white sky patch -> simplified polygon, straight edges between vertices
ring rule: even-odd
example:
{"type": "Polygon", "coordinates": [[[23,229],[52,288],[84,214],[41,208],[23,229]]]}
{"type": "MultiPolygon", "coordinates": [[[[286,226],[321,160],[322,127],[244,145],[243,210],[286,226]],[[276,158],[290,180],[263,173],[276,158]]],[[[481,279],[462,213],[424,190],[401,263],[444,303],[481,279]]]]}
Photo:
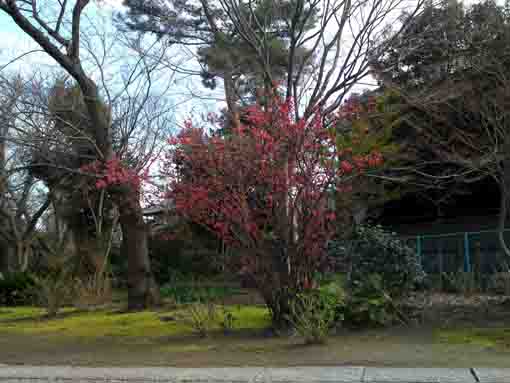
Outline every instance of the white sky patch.
{"type": "Polygon", "coordinates": [[[0,69],[4,69],[18,71],[25,73],[34,72],[34,70],[42,70],[54,68],[56,65],[55,61],[44,52],[38,45],[25,35],[16,31],[10,30],[0,30],[0,69]]]}

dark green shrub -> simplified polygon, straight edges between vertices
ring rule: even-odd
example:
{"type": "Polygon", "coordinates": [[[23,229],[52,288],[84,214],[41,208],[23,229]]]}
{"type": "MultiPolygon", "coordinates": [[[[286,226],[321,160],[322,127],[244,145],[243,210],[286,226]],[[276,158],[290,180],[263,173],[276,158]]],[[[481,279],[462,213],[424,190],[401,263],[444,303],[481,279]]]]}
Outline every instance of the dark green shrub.
{"type": "Polygon", "coordinates": [[[459,271],[457,272],[444,272],[439,275],[439,286],[443,292],[455,294],[460,294],[469,295],[482,290],[481,281],[481,276],[473,272],[467,272],[459,271]]]}
{"type": "Polygon", "coordinates": [[[151,260],[151,268],[157,282],[161,285],[165,284],[172,280],[175,271],[181,275],[208,276],[219,274],[221,268],[219,264],[223,258],[220,253],[220,244],[217,238],[200,226],[183,221],[173,228],[168,233],[164,233],[151,237],[149,241],[149,253],[151,260]]]}
{"type": "Polygon", "coordinates": [[[364,280],[355,281],[345,305],[340,309],[342,310],[344,325],[352,327],[372,327],[385,326],[399,321],[405,323],[405,319],[398,308],[398,306],[394,301],[388,292],[384,290],[381,276],[375,274],[366,276],[364,280]]]}
{"type": "Polygon", "coordinates": [[[368,275],[376,274],[380,276],[383,289],[393,297],[399,297],[407,294],[417,285],[423,282],[424,274],[415,251],[398,238],[396,234],[385,231],[379,226],[356,226],[353,237],[351,240],[333,241],[330,246],[330,255],[339,258],[350,266],[347,280],[349,288],[354,288],[358,283],[366,280],[368,275]]]}
{"type": "Polygon", "coordinates": [[[237,289],[226,286],[219,286],[205,287],[203,286],[176,282],[178,283],[170,283],[165,285],[160,288],[160,293],[163,298],[170,298],[177,304],[185,304],[198,302],[217,301],[240,292],[237,289]]]}
{"type": "Polygon", "coordinates": [[[491,275],[488,281],[488,290],[495,294],[501,295],[510,296],[510,272],[499,272],[491,275]]]}
{"type": "Polygon", "coordinates": [[[33,278],[29,273],[24,272],[8,273],[0,279],[0,306],[14,306],[25,305],[34,303],[34,290],[35,282],[33,278]]]}

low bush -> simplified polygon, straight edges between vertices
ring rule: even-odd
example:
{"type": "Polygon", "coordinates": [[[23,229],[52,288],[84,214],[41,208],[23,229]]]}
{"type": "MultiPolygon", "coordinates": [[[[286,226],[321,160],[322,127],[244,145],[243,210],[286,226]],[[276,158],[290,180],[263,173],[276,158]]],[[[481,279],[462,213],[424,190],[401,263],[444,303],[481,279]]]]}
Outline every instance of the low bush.
{"type": "Polygon", "coordinates": [[[109,303],[112,301],[112,284],[111,279],[106,273],[97,273],[91,276],[76,278],[74,282],[75,295],[74,304],[78,309],[87,309],[92,307],[109,303]]]}
{"type": "Polygon", "coordinates": [[[451,272],[449,273],[445,272],[440,275],[440,279],[441,291],[448,293],[469,295],[482,290],[481,280],[480,276],[473,272],[464,272],[461,271],[457,272],[451,272]]]}
{"type": "Polygon", "coordinates": [[[227,335],[232,333],[234,329],[237,319],[234,315],[233,311],[227,307],[226,306],[222,306],[221,313],[220,325],[225,335],[226,334],[227,335]]]}
{"type": "Polygon", "coordinates": [[[490,278],[488,282],[488,287],[489,291],[495,294],[501,295],[510,296],[510,272],[499,272],[493,274],[490,278]]]}
{"type": "Polygon", "coordinates": [[[8,273],[0,278],[0,306],[11,306],[28,305],[34,303],[34,287],[35,283],[32,275],[25,272],[8,273]]]}
{"type": "Polygon", "coordinates": [[[337,286],[327,285],[329,286],[316,289],[311,289],[301,293],[296,294],[295,298],[291,303],[291,315],[287,318],[291,324],[300,336],[304,338],[306,344],[321,344],[326,342],[330,330],[334,325],[336,321],[343,318],[338,318],[337,313],[339,312],[338,307],[343,304],[343,295],[338,293],[337,286]]]}
{"type": "Polygon", "coordinates": [[[54,271],[41,275],[35,275],[34,278],[35,285],[34,289],[37,302],[39,304],[46,308],[48,317],[53,317],[57,315],[60,309],[66,304],[70,304],[75,296],[75,290],[74,281],[69,274],[63,271],[54,271]]]}
{"type": "Polygon", "coordinates": [[[406,319],[399,309],[397,304],[390,295],[384,288],[381,276],[377,274],[366,275],[365,280],[358,280],[354,281],[348,298],[345,305],[341,307],[343,322],[347,326],[361,328],[384,326],[397,322],[406,322],[406,319]]]}
{"type": "Polygon", "coordinates": [[[356,227],[353,237],[349,240],[333,241],[330,246],[330,256],[339,258],[345,263],[349,265],[349,271],[347,280],[349,287],[355,289],[359,283],[364,283],[369,275],[378,274],[383,288],[393,297],[398,297],[408,294],[416,285],[421,284],[425,275],[415,251],[398,238],[396,234],[385,231],[379,226],[365,226],[361,225],[356,227]]]}
{"type": "Polygon", "coordinates": [[[217,327],[219,321],[218,318],[218,314],[216,305],[210,302],[208,303],[196,302],[185,306],[184,315],[182,321],[188,326],[199,336],[203,338],[208,336],[213,329],[217,327]]]}
{"type": "Polygon", "coordinates": [[[170,283],[161,287],[160,291],[162,298],[170,298],[177,304],[185,304],[203,301],[216,301],[234,294],[238,292],[238,290],[234,288],[226,286],[213,286],[208,287],[192,284],[170,283]]]}

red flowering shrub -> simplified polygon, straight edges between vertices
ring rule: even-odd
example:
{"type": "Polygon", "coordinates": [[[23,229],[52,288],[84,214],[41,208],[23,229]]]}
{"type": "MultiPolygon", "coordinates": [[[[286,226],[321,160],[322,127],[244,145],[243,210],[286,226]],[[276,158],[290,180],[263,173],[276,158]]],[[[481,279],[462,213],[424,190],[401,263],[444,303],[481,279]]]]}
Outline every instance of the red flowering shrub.
{"type": "Polygon", "coordinates": [[[231,246],[243,249],[241,272],[250,274],[272,312],[274,323],[280,325],[288,313],[289,296],[312,285],[314,273],[326,262],[326,243],[334,233],[335,212],[330,207],[335,188],[340,188],[345,174],[360,170],[370,162],[368,158],[339,163],[335,135],[330,134],[324,125],[322,116],[318,113],[308,120],[294,120],[292,104],[275,98],[269,107],[251,106],[241,125],[230,138],[216,137],[188,122],[180,133],[169,141],[170,148],[167,154],[165,167],[168,180],[169,198],[174,200],[177,212],[192,221],[207,227],[231,246]]]}
{"type": "Polygon", "coordinates": [[[138,172],[132,169],[125,167],[117,157],[114,157],[106,162],[102,162],[97,160],[81,167],[80,170],[83,172],[93,173],[97,178],[94,186],[98,189],[104,189],[110,186],[121,185],[129,185],[135,190],[140,190],[141,185],[143,180],[147,178],[148,168],[142,172],[138,172]]]}
{"type": "Polygon", "coordinates": [[[151,167],[158,158],[155,157],[145,162],[143,168],[132,168],[125,165],[122,160],[114,156],[111,160],[104,161],[96,160],[80,167],[80,171],[87,176],[87,180],[92,179],[92,182],[83,182],[81,190],[90,201],[95,201],[99,196],[101,191],[107,191],[117,205],[135,211],[140,209],[140,199],[142,199],[147,206],[154,205],[160,198],[158,190],[158,186],[149,181],[149,172],[151,167]],[[127,192],[129,192],[129,198],[121,197],[127,192]]]}

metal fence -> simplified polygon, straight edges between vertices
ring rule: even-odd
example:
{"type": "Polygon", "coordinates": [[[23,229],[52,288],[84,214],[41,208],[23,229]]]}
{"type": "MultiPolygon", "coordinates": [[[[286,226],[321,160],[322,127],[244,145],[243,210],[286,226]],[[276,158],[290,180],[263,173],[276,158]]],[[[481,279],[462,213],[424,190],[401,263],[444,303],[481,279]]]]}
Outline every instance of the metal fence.
{"type": "MultiPolygon", "coordinates": [[[[421,262],[425,272],[432,274],[445,272],[449,273],[461,271],[488,274],[506,270],[505,256],[498,239],[498,231],[492,230],[487,231],[467,232],[463,232],[433,235],[420,235],[402,238],[404,241],[415,250],[421,262]]],[[[504,235],[506,240],[510,243],[510,229],[506,229],[504,235]]]]}

